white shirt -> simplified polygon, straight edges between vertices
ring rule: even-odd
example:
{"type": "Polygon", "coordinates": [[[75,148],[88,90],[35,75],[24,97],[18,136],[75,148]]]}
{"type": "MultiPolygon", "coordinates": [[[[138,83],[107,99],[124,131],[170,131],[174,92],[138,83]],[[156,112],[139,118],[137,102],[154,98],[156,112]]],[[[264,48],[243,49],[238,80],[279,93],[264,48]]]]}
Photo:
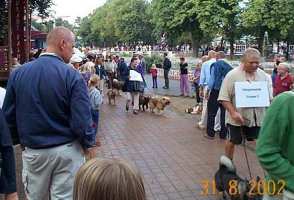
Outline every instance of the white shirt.
{"type": "Polygon", "coordinates": [[[1,109],[3,105],[6,92],[6,90],[4,88],[0,87],[0,107],[1,109]]]}

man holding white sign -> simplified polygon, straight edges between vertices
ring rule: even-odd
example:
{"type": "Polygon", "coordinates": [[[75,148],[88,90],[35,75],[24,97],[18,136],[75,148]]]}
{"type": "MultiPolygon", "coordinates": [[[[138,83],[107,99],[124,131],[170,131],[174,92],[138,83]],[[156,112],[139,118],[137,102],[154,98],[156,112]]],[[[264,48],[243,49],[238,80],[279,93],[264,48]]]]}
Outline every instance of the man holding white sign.
{"type": "Polygon", "coordinates": [[[234,146],[242,143],[243,135],[248,141],[252,141],[256,139],[265,113],[265,108],[269,106],[270,99],[272,99],[272,92],[271,81],[265,72],[259,69],[260,61],[260,53],[257,49],[249,48],[245,51],[241,61],[241,65],[235,68],[228,73],[223,81],[219,95],[218,100],[225,108],[227,110],[226,115],[226,122],[228,130],[228,138],[225,149],[225,153],[229,158],[233,159],[234,150],[234,146]]]}

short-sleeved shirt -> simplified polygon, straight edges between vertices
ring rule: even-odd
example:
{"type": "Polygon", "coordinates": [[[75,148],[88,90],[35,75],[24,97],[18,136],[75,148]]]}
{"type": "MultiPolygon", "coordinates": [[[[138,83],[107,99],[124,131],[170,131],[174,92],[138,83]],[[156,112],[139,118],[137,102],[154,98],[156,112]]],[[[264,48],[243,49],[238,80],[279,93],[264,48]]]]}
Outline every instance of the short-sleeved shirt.
{"type": "Polygon", "coordinates": [[[186,63],[180,63],[180,74],[188,74],[188,64],[186,63]]]}
{"type": "MultiPolygon", "coordinates": [[[[231,102],[234,106],[236,105],[235,92],[235,82],[240,82],[249,80],[248,76],[241,66],[240,66],[236,68],[235,68],[228,73],[224,79],[221,87],[218,99],[218,101],[227,101],[231,102]]],[[[237,111],[242,115],[245,120],[245,126],[252,127],[256,126],[260,127],[265,114],[265,109],[267,108],[237,108],[237,111]]],[[[271,81],[266,73],[260,69],[256,69],[258,70],[255,73],[254,80],[251,79],[251,81],[266,81],[268,86],[269,94],[269,98],[272,99],[272,92],[271,81]]],[[[240,126],[240,124],[239,124],[233,120],[228,112],[226,112],[226,123],[229,124],[236,126],[240,126]]]]}
{"type": "Polygon", "coordinates": [[[279,75],[277,77],[276,75],[275,81],[274,94],[275,96],[283,92],[291,90],[291,87],[293,83],[293,81],[292,77],[288,74],[285,78],[282,79],[279,75]]]}

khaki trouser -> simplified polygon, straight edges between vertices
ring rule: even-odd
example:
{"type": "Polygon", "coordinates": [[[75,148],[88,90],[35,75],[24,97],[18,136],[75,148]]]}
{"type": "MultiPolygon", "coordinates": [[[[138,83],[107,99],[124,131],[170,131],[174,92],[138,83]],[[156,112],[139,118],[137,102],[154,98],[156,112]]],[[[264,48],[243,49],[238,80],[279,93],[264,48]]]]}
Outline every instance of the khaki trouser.
{"type": "Polygon", "coordinates": [[[43,149],[31,149],[26,147],[22,154],[23,166],[23,181],[27,198],[29,200],[72,200],[73,196],[73,189],[74,179],[77,172],[80,167],[85,161],[80,144],[77,142],[73,142],[71,143],[55,147],[43,149]]]}
{"type": "MultiPolygon", "coordinates": [[[[206,127],[207,125],[207,119],[208,115],[207,110],[207,104],[208,100],[205,98],[203,98],[203,107],[202,112],[201,119],[198,124],[201,126],[206,127]]],[[[209,86],[204,86],[203,90],[203,94],[206,94],[208,87],[209,86]]]]}

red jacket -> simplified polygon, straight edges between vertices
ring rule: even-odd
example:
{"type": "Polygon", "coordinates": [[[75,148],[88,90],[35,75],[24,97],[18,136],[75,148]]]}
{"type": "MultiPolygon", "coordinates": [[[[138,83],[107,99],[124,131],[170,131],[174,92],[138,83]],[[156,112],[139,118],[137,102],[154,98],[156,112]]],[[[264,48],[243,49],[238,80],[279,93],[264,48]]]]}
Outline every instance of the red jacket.
{"type": "Polygon", "coordinates": [[[154,69],[150,69],[150,73],[152,74],[152,77],[156,77],[157,75],[157,69],[156,68],[154,69]]]}

